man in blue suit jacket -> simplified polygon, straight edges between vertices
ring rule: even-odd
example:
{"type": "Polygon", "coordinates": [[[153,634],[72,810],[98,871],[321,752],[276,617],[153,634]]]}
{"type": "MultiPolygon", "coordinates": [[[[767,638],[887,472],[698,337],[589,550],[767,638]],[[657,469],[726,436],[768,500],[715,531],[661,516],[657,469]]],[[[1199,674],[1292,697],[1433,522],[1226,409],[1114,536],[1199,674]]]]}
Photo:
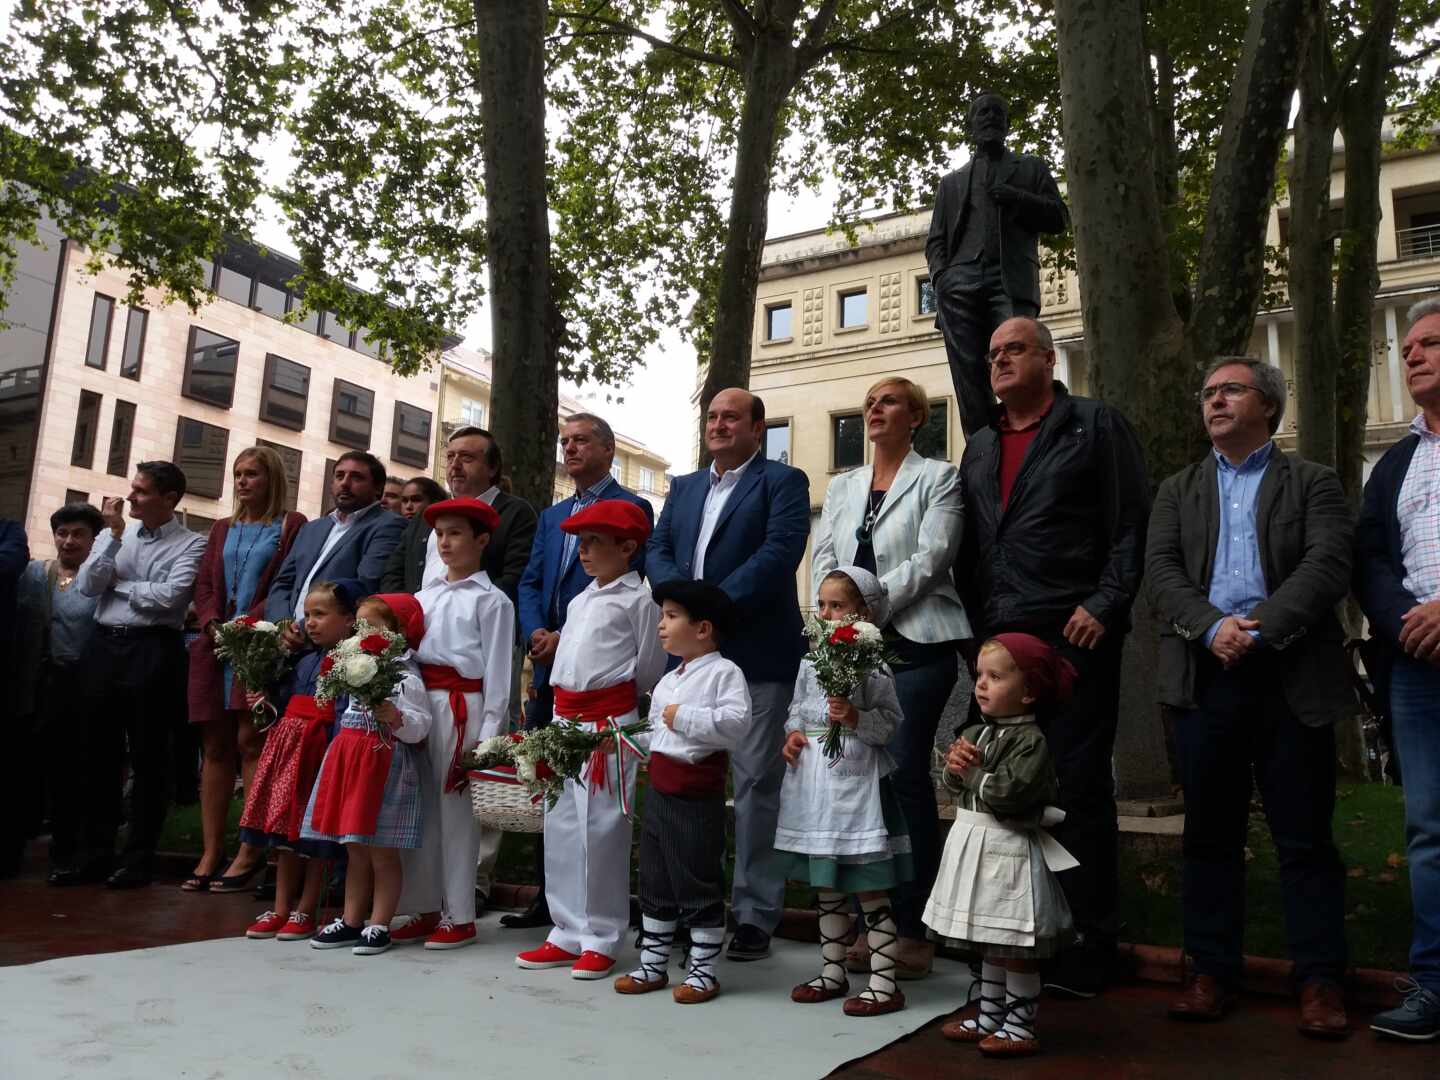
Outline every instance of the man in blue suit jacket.
{"type": "Polygon", "coordinates": [[[653,585],[676,579],[700,579],[719,585],[736,606],[738,631],[722,645],[722,654],[742,668],[749,686],[753,720],[744,742],[732,755],[736,832],[732,909],[739,926],[727,952],[731,960],[756,960],[768,954],[770,938],[783,909],[784,880],[772,854],[784,766],[781,754],[784,727],[798,666],[805,647],[795,577],[806,548],[810,522],[809,484],[804,472],[766,458],[761,451],[765,428],[764,402],[742,389],[730,388],[715,395],[706,414],[706,442],[714,464],[675,480],[647,550],[647,573],[653,585]]]}
{"type": "MultiPolygon", "coordinates": [[[[534,673],[531,685],[533,696],[526,706],[528,728],[544,727],[553,719],[553,692],[549,684],[549,673],[571,600],[587,588],[592,580],[577,560],[578,538],[560,531],[560,523],[576,512],[600,500],[625,500],[640,506],[653,527],[653,509],[648,501],[622,487],[610,473],[615,451],[614,431],[604,419],[589,413],[574,413],[561,426],[559,441],[567,474],[576,483],[576,494],[545,509],[540,516],[529,559],[518,586],[518,615],[522,639],[528,647],[534,673]]],[[[501,917],[501,923],[508,928],[530,928],[550,923],[544,891],[543,853],[537,852],[536,871],[540,887],[532,907],[521,913],[501,917]]],[[[644,572],[644,550],[642,546],[632,565],[637,571],[644,572]]]]}
{"type": "Polygon", "coordinates": [[[266,618],[272,621],[288,617],[297,621],[286,636],[294,643],[302,641],[303,599],[312,581],[359,579],[368,591],[377,590],[388,555],[397,547],[408,522],[402,517],[385,510],[378,501],[385,483],[385,469],[379,460],[366,452],[350,451],[339,457],[331,480],[334,511],[301,527],[271,586],[266,603],[266,618]]]}

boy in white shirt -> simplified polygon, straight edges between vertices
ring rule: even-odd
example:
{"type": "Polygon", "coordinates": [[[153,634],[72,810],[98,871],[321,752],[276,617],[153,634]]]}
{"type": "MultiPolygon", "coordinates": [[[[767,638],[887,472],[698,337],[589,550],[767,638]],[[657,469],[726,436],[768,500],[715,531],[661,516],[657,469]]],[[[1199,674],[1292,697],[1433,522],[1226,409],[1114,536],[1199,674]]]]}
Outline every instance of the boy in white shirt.
{"type": "Polygon", "coordinates": [[[729,754],[751,721],[751,704],[745,678],[739,667],[719,654],[720,638],[733,628],[733,606],[725,592],[710,582],[679,579],[660,584],[653,592],[661,611],[658,634],[666,652],[681,659],[680,665],[662,678],[651,696],[650,779],[640,845],[640,900],[643,917],[640,967],[615,981],[615,990],[622,994],[643,994],[664,988],[668,982],[667,966],[675,932],[683,921],[691,937],[686,980],[672,991],[673,1000],[682,1004],[707,1002],[720,993],[713,965],[723,945],[725,921],[723,865],[726,833],[725,787],[729,754]]]}
{"type": "Polygon", "coordinates": [[[475,870],[481,835],[472,811],[459,756],[483,739],[502,733],[508,725],[515,629],[513,605],[481,568],[484,552],[499,519],[492,506],[467,496],[434,503],[423,514],[432,527],[445,572],[426,581],[416,596],[425,615],[425,635],[414,652],[435,719],[427,743],[428,766],[421,769],[425,809],[422,846],[405,865],[405,910],[421,912],[409,924],[392,932],[392,942],[423,940],[427,949],[454,949],[475,943],[475,870]]]}
{"type": "MultiPolygon", "coordinates": [[[[667,661],[655,633],[660,614],[639,574],[629,569],[632,557],[649,536],[649,523],[640,507],[622,500],[602,500],[563,521],[560,529],[579,536],[579,561],[594,581],[571,601],[550,676],[554,694],[555,723],[580,724],[593,731],[637,722],[636,698],[653,687],[667,661]]],[[[545,812],[545,893],[554,927],[542,947],[519,953],[516,966],[530,969],[570,966],[574,979],[600,979],[609,973],[629,921],[629,859],[633,826],[623,810],[632,802],[638,761],[625,761],[617,777],[611,760],[603,774],[586,772],[578,781],[568,781],[556,805],[545,812]]]]}

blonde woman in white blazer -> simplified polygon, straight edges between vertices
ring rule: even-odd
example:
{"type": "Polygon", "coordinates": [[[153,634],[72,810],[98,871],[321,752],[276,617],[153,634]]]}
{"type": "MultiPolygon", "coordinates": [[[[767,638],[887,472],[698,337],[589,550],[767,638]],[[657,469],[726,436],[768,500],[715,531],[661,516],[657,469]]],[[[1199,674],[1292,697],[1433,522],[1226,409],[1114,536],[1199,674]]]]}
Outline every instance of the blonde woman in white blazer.
{"type": "MultiPolygon", "coordinates": [[[[891,892],[900,937],[898,971],[901,978],[921,978],[933,963],[933,946],[927,942],[921,915],[936,874],[940,850],[936,797],[929,767],[938,723],[958,676],[957,642],[971,636],[971,627],[950,575],[961,542],[963,513],[958,471],[946,461],[923,458],[910,447],[915,433],[930,415],[925,391],[906,378],[888,377],[869,388],[864,407],[867,435],[873,445],[872,463],[832,479],[813,536],[812,595],[825,575],[840,565],[858,565],[875,573],[886,589],[892,613],[885,632],[900,662],[895,666],[896,689],[904,719],[889,747],[896,764],[891,781],[906,816],[913,847],[915,880],[891,892]]],[[[862,936],[850,956],[852,971],[869,969],[862,936]]]]}

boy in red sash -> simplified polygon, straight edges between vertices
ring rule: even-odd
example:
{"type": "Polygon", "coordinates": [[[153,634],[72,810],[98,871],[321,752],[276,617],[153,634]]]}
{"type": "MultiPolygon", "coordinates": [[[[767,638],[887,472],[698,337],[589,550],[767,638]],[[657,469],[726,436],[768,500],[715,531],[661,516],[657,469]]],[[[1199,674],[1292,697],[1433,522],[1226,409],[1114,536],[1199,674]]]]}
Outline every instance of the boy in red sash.
{"type": "Polygon", "coordinates": [[[643,915],[640,966],[614,983],[620,994],[644,994],[668,985],[668,961],[675,933],[682,922],[691,934],[687,977],[671,994],[678,1004],[703,1003],[720,993],[713,965],[722,947],[725,929],[725,885],[723,873],[726,831],[725,789],[729,754],[751,721],[751,701],[743,672],[719,653],[719,637],[732,630],[733,604],[717,585],[697,580],[676,579],[657,586],[653,597],[661,606],[659,636],[665,651],[682,662],[654,688],[651,704],[649,787],[640,843],[640,904],[643,915]]]}
{"type": "Polygon", "coordinates": [[[489,505],[474,498],[456,498],[432,504],[423,514],[432,527],[445,573],[426,581],[416,596],[425,615],[425,635],[414,652],[435,719],[427,743],[428,765],[421,770],[425,822],[420,850],[405,862],[404,910],[421,912],[411,923],[391,935],[396,944],[423,938],[426,949],[455,949],[475,942],[475,869],[481,836],[471,808],[459,756],[482,740],[506,730],[515,636],[513,604],[480,567],[485,549],[499,517],[489,505]]]}
{"type": "MultiPolygon", "coordinates": [[[[551,671],[556,723],[581,724],[592,730],[635,723],[637,696],[652,689],[667,661],[656,635],[659,614],[646,583],[628,566],[651,530],[642,509],[629,502],[604,499],[563,521],[560,529],[579,536],[579,561],[594,581],[571,601],[551,671]]],[[[637,760],[604,755],[605,768],[594,765],[577,781],[568,781],[557,805],[544,816],[546,896],[554,926],[544,946],[518,954],[516,964],[523,968],[570,967],[574,979],[597,979],[608,975],[629,921],[629,860],[632,830],[626,811],[633,799],[637,760]]]]}

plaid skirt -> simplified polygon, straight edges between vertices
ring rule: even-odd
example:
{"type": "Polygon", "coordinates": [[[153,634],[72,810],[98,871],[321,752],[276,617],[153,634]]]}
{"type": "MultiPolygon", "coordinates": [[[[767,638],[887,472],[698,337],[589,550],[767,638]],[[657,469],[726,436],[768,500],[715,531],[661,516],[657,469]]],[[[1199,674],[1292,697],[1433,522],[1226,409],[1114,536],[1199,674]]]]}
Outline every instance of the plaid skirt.
{"type": "Polygon", "coordinates": [[[387,748],[367,721],[353,724],[348,718],[328,752],[307,807],[301,837],[344,844],[355,843],[379,847],[413,849],[420,848],[423,813],[418,756],[421,751],[412,745],[396,740],[387,748]]]}

